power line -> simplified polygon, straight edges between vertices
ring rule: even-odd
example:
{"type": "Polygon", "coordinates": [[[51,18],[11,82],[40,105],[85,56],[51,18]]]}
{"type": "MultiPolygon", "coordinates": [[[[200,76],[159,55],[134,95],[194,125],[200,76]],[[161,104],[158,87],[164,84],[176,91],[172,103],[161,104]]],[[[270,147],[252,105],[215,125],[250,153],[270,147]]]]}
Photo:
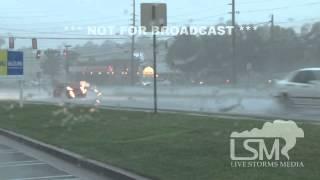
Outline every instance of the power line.
{"type": "Polygon", "coordinates": [[[273,11],[287,9],[294,8],[303,7],[307,6],[320,5],[320,2],[309,2],[311,3],[306,3],[297,5],[289,6],[278,7],[272,8],[261,9],[253,10],[241,11],[241,13],[256,13],[269,11],[273,11]]]}
{"type": "Polygon", "coordinates": [[[69,35],[82,36],[86,36],[82,34],[78,34],[71,32],[52,32],[36,31],[23,29],[19,29],[5,28],[0,28],[0,30],[9,31],[11,35],[12,34],[16,34],[20,33],[27,34],[39,34],[56,35],[69,35]]]}
{"type": "MultiPolygon", "coordinates": [[[[72,37],[73,36],[77,36],[83,38],[101,37],[113,37],[116,35],[102,35],[104,36],[96,35],[86,35],[78,33],[74,33],[73,31],[69,32],[51,32],[37,31],[22,29],[3,28],[0,28],[0,30],[2,30],[9,31],[11,36],[15,36],[15,33],[16,34],[30,34],[36,36],[40,36],[36,34],[40,34],[52,35],[61,36],[68,36],[72,37]]],[[[127,37],[127,35],[121,35],[123,36],[117,35],[115,36],[122,37],[127,37]]],[[[17,36],[19,36],[20,35],[16,35],[17,36]]],[[[23,36],[25,35],[21,35],[23,36]]]]}
{"type": "MultiPolygon", "coordinates": [[[[201,17],[195,18],[190,18],[185,20],[177,21],[170,23],[171,24],[180,24],[187,21],[191,21],[192,22],[197,21],[199,21],[197,22],[202,21],[212,18],[220,17],[224,15],[228,15],[228,13],[224,12],[225,13],[220,13],[213,15],[201,17]]],[[[189,23],[191,22],[187,22],[189,23]]]]}
{"type": "Polygon", "coordinates": [[[130,51],[129,50],[127,51],[116,51],[106,52],[91,54],[80,55],[80,57],[93,57],[91,56],[97,57],[101,57],[106,55],[115,54],[119,54],[123,55],[123,53],[128,53],[128,55],[130,51]]]}
{"type": "Polygon", "coordinates": [[[311,21],[320,21],[320,17],[316,17],[318,18],[307,18],[298,20],[288,21],[290,20],[286,21],[278,22],[275,24],[283,24],[294,23],[298,22],[311,21]]]}
{"type": "Polygon", "coordinates": [[[258,0],[252,1],[253,0],[249,1],[241,1],[240,3],[236,3],[242,5],[252,4],[267,3],[271,1],[276,1],[274,0],[267,0],[269,1],[262,0],[258,0]]]}
{"type": "MultiPolygon", "coordinates": [[[[18,39],[30,39],[30,40],[34,38],[38,39],[47,40],[127,40],[130,38],[118,37],[37,37],[31,36],[33,37],[23,36],[16,36],[13,38],[18,39]]],[[[0,38],[8,38],[13,36],[0,36],[0,38]]]]}
{"type": "Polygon", "coordinates": [[[204,10],[191,11],[193,12],[189,11],[191,12],[180,13],[175,15],[167,16],[170,18],[174,18],[181,17],[185,18],[186,14],[189,15],[190,14],[194,15],[193,14],[203,13],[207,13],[209,11],[205,11],[205,10],[209,10],[212,11],[212,7],[208,8],[204,8],[206,9],[204,10]]]}
{"type": "Polygon", "coordinates": [[[16,24],[9,22],[5,22],[6,26],[9,24],[9,25],[18,26],[24,25],[27,26],[37,27],[37,29],[40,29],[36,26],[42,26],[41,29],[49,29],[54,28],[67,26],[65,25],[69,24],[75,26],[90,26],[106,24],[113,23],[121,23],[128,22],[128,19],[121,18],[123,19],[108,19],[110,20],[104,19],[103,21],[99,20],[94,22],[88,22],[82,21],[77,23],[77,21],[70,21],[52,22],[48,22],[48,21],[44,23],[39,22],[25,23],[20,23],[16,24]],[[47,27],[42,27],[45,26],[47,27]]]}

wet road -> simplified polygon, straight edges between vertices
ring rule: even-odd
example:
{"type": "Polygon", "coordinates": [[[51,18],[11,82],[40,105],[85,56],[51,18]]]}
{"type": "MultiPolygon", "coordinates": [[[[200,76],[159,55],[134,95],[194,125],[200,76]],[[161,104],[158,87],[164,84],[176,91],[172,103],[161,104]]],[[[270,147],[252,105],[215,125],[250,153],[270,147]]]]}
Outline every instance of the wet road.
{"type": "MultiPolygon", "coordinates": [[[[295,109],[291,111],[284,110],[275,100],[271,95],[272,89],[241,89],[206,87],[194,87],[188,88],[178,87],[171,87],[169,88],[160,88],[159,90],[158,105],[159,109],[170,110],[175,110],[190,111],[210,113],[225,113],[247,115],[270,116],[306,120],[319,120],[319,109],[303,108],[295,109]]],[[[34,89],[26,89],[24,94],[26,100],[47,103],[45,102],[56,103],[68,102],[89,105],[95,105],[97,98],[102,106],[110,106],[122,108],[141,108],[152,109],[153,105],[153,98],[152,89],[148,88],[134,87],[116,87],[114,88],[97,88],[102,94],[102,96],[98,97],[91,91],[86,98],[73,100],[54,98],[45,91],[40,91],[40,93],[34,89]]],[[[18,99],[18,91],[0,90],[0,99],[18,99]]]]}

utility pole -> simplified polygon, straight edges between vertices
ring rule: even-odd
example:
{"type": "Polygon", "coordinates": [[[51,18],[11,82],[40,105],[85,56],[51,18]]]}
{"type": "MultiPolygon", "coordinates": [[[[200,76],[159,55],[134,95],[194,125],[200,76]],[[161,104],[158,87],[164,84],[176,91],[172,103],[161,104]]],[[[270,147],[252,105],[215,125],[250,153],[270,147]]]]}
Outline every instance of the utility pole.
{"type": "Polygon", "coordinates": [[[65,45],[65,55],[64,53],[65,59],[65,65],[66,79],[68,78],[69,73],[69,69],[70,63],[68,57],[69,59],[69,48],[73,46],[70,45],[65,45]]]}
{"type": "Polygon", "coordinates": [[[235,17],[236,13],[235,8],[235,0],[232,0],[231,7],[232,5],[232,13],[231,11],[232,17],[232,27],[233,25],[232,34],[232,82],[234,85],[237,84],[237,68],[236,51],[236,21],[235,17]]]}
{"type": "Polygon", "coordinates": [[[270,76],[271,75],[272,63],[270,65],[270,62],[273,62],[275,50],[274,43],[274,16],[272,13],[270,23],[271,24],[270,29],[270,57],[268,67],[268,72],[271,74],[267,74],[270,76]]]}
{"type": "MultiPolygon", "coordinates": [[[[131,74],[130,73],[131,80],[130,78],[131,82],[132,87],[134,84],[134,79],[135,75],[134,68],[134,61],[135,45],[135,35],[133,32],[132,36],[131,51],[131,72],[130,70],[131,74]]],[[[133,20],[132,26],[135,27],[136,25],[136,2],[137,1],[133,0],[133,13],[132,22],[133,20]]]]}
{"type": "Polygon", "coordinates": [[[271,41],[273,42],[274,38],[274,14],[271,15],[271,19],[270,24],[271,22],[270,36],[271,41]]]}
{"type": "MultiPolygon", "coordinates": [[[[153,32],[153,56],[154,60],[153,65],[154,73],[153,71],[154,85],[154,113],[157,113],[158,111],[158,102],[157,85],[157,41],[156,32],[153,32]]],[[[156,7],[154,6],[152,6],[152,17],[153,23],[156,19],[156,7]]]]}

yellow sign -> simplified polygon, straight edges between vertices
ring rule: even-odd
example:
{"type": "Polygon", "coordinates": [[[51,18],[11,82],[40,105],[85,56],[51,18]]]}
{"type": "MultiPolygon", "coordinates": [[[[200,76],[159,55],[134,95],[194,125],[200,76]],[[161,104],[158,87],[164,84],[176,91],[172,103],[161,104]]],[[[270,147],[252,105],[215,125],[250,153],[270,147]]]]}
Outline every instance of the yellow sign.
{"type": "Polygon", "coordinates": [[[144,68],[143,72],[143,76],[146,77],[152,77],[154,73],[154,71],[152,67],[148,66],[149,67],[144,68]]]}
{"type": "Polygon", "coordinates": [[[0,76],[6,76],[7,74],[7,57],[8,55],[7,50],[0,50],[0,76]]]}

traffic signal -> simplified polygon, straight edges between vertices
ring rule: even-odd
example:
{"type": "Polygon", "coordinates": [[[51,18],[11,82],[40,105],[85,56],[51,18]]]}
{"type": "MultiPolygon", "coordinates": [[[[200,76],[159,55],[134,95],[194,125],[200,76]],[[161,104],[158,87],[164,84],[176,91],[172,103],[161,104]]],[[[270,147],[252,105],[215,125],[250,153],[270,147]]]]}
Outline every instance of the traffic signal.
{"type": "Polygon", "coordinates": [[[41,57],[41,50],[37,50],[36,55],[36,59],[40,59],[41,57]]]}
{"type": "Polygon", "coordinates": [[[14,37],[9,37],[9,49],[14,49],[14,37]]]}
{"type": "Polygon", "coordinates": [[[37,43],[37,39],[36,38],[32,38],[32,48],[34,49],[38,49],[37,43]]]}

